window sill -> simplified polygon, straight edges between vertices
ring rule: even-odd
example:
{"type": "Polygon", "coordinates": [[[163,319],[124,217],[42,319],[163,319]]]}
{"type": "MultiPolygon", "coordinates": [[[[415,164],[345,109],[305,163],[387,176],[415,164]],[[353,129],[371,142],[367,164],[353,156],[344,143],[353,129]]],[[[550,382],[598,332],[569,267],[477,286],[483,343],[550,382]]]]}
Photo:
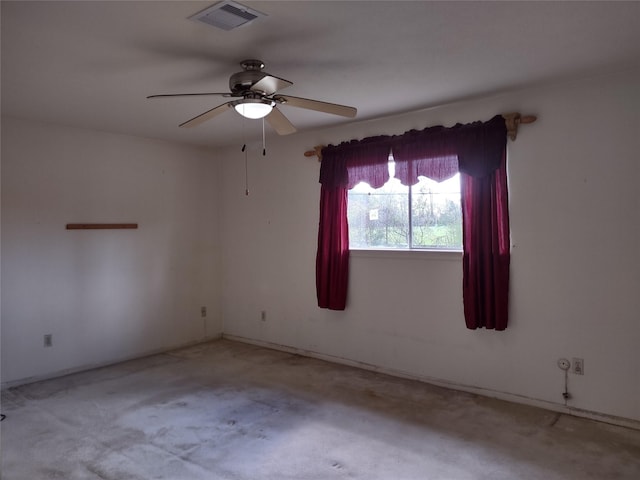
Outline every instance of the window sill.
{"type": "Polygon", "coordinates": [[[464,252],[456,250],[420,250],[416,249],[412,250],[404,249],[350,249],[350,256],[353,258],[384,258],[399,259],[422,260],[435,260],[452,261],[461,262],[464,252]]]}

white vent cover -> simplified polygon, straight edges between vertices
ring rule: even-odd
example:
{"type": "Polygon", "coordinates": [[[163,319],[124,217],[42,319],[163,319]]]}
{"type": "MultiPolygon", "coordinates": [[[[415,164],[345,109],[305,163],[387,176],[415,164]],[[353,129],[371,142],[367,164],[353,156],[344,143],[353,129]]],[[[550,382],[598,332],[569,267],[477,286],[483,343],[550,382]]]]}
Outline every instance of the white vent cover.
{"type": "Polygon", "coordinates": [[[189,19],[197,21],[226,30],[231,30],[249,22],[257,18],[266,16],[266,14],[262,13],[236,2],[229,0],[224,0],[205,9],[189,18],[189,19]]]}

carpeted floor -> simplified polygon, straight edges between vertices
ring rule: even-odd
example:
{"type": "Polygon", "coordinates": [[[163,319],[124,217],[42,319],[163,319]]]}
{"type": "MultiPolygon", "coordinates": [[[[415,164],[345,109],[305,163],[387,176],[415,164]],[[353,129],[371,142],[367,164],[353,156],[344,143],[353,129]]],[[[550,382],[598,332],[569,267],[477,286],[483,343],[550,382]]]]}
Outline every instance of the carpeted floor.
{"type": "Polygon", "coordinates": [[[472,480],[640,479],[640,431],[632,430],[504,402],[225,340],[2,391],[2,412],[8,416],[1,424],[2,480],[76,479],[107,480],[165,479],[170,480],[228,479],[233,480],[381,479],[472,480]]]}

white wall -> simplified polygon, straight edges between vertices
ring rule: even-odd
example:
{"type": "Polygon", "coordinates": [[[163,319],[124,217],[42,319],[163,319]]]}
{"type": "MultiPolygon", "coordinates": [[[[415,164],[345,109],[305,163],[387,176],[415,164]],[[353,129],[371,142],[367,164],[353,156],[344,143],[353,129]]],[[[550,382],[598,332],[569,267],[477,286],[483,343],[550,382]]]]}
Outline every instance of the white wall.
{"type": "Polygon", "coordinates": [[[269,136],[265,158],[259,144],[248,145],[250,196],[245,196],[244,156],[238,146],[213,153],[162,142],[6,118],[2,118],[2,382],[9,383],[128,358],[215,336],[222,333],[260,343],[269,343],[347,362],[362,362],[389,371],[516,400],[554,407],[562,405],[563,377],[555,362],[560,356],[585,358],[585,376],[570,375],[571,407],[640,421],[640,321],[640,219],[639,70],[520,91],[343,127],[282,137],[269,136]],[[508,145],[512,242],[511,325],[504,332],[465,329],[461,301],[461,266],[459,256],[435,254],[352,254],[349,305],[344,313],[318,309],[315,296],[315,260],[319,201],[318,163],[302,154],[312,146],[436,125],[487,119],[497,113],[516,110],[539,115],[537,123],[523,127],[517,141],[508,145]],[[139,222],[139,230],[65,231],[64,225],[71,222],[139,222]],[[54,347],[43,348],[42,336],[53,333],[54,347]],[[206,321],[200,318],[201,304],[210,310],[206,321]],[[260,311],[267,311],[267,321],[260,321],[260,311]]]}
{"type": "Polygon", "coordinates": [[[271,343],[349,362],[363,362],[390,371],[458,386],[505,398],[562,409],[563,373],[555,366],[558,357],[584,357],[585,376],[569,376],[570,406],[605,415],[640,421],[640,194],[640,129],[640,71],[633,70],[475,100],[390,118],[282,138],[269,137],[267,158],[259,156],[260,145],[252,145],[249,152],[250,196],[244,196],[244,158],[238,147],[222,151],[223,205],[221,214],[223,291],[222,308],[226,334],[258,343],[271,343]],[[317,161],[302,156],[312,146],[442,124],[485,120],[507,110],[540,115],[537,123],[522,127],[518,140],[509,143],[509,173],[512,249],[510,327],[504,332],[465,329],[461,295],[461,263],[459,255],[419,254],[352,254],[349,301],[344,313],[318,309],[315,296],[315,262],[319,193],[317,161]],[[260,321],[260,310],[267,310],[267,321],[260,321]]]}
{"type": "Polygon", "coordinates": [[[219,207],[218,163],[210,152],[157,141],[13,119],[2,118],[2,382],[6,384],[119,360],[220,335],[218,215],[219,207]],[[138,230],[65,231],[66,223],[119,223],[138,222],[138,230]],[[53,334],[53,347],[43,348],[43,334],[53,334]],[[208,306],[207,319],[200,317],[200,306],[208,306]]]}

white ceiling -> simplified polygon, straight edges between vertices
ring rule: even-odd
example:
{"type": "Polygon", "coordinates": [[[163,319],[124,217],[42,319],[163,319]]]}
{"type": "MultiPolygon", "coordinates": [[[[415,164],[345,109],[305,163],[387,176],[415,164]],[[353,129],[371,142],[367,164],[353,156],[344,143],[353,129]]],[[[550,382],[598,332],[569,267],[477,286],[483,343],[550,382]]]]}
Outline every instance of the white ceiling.
{"type": "MultiPolygon", "coordinates": [[[[178,124],[227,100],[217,97],[146,100],[147,95],[161,93],[228,91],[228,76],[240,70],[239,62],[250,57],[263,60],[269,73],[294,82],[282,93],[358,107],[358,121],[522,87],[640,65],[640,2],[543,2],[247,1],[241,3],[269,15],[229,32],[186,19],[216,1],[145,1],[15,2],[1,1],[2,114],[198,145],[222,146],[242,142],[243,135],[260,136],[262,121],[244,119],[231,110],[193,129],[177,128],[178,124]]],[[[354,120],[282,105],[281,109],[300,131],[354,120]]],[[[276,135],[267,124],[267,135],[276,135]]]]}

